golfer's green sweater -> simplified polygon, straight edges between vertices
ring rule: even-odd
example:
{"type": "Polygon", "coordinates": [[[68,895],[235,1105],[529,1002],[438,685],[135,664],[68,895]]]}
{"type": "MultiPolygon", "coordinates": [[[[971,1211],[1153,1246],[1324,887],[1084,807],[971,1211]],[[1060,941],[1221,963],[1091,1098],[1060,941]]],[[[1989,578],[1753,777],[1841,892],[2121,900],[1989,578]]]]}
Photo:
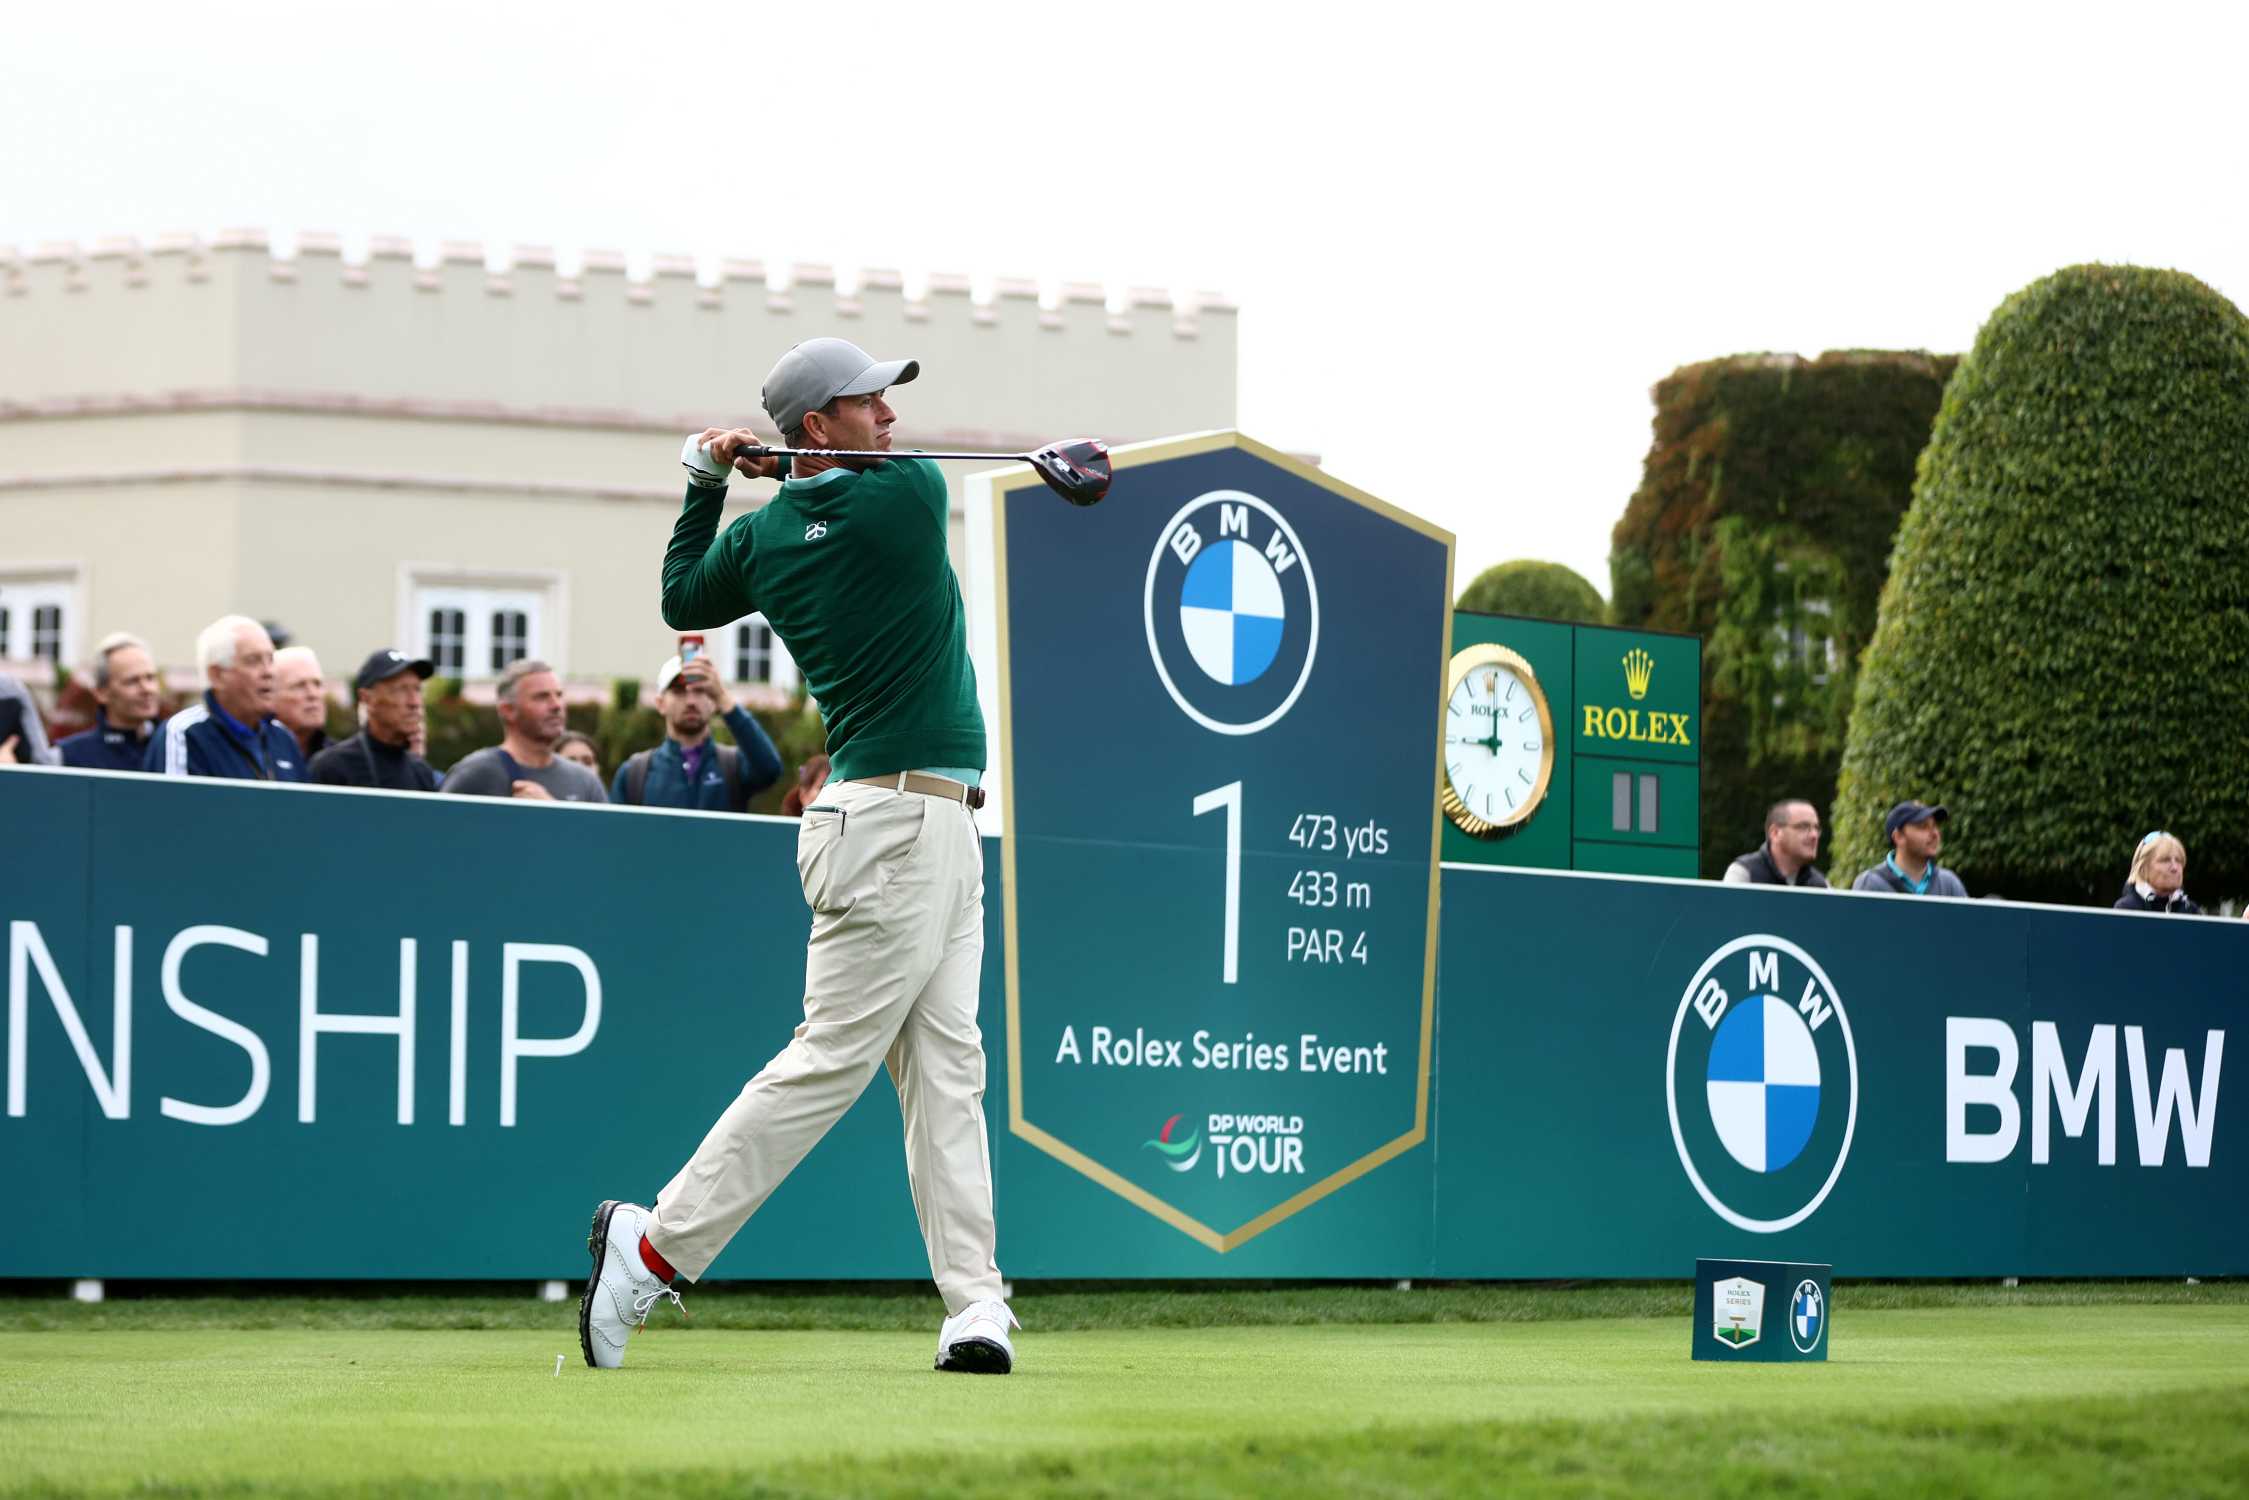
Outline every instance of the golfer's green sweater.
{"type": "Polygon", "coordinates": [[[965,634],[965,610],[947,549],[948,496],[942,473],[930,460],[899,457],[859,472],[837,468],[783,483],[774,499],[715,536],[725,491],[691,484],[663,564],[662,616],[673,629],[713,629],[760,611],[793,657],[824,717],[835,775],[847,779],[908,770],[985,767],[985,736],[965,634]]]}

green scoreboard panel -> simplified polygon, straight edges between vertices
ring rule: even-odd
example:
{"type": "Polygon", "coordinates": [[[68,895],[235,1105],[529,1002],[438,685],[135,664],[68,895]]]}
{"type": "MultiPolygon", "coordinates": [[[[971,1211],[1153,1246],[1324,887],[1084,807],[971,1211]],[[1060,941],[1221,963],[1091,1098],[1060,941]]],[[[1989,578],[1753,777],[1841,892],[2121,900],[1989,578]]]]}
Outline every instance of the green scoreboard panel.
{"type": "Polygon", "coordinates": [[[1442,856],[1454,862],[1693,878],[1697,873],[1700,826],[1700,640],[1685,636],[1456,611],[1447,680],[1448,708],[1442,856]]]}

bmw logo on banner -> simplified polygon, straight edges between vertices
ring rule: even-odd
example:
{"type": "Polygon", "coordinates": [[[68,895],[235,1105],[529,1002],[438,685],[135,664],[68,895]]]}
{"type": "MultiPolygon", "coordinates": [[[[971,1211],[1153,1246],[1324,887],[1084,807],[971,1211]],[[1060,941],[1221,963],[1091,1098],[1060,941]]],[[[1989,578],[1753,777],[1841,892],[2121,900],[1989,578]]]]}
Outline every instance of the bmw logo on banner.
{"type": "Polygon", "coordinates": [[[1681,993],[1671,1030],[1667,1072],[1668,1104],[1674,1143],[1686,1174],[1707,1206],[1727,1222],[1751,1232],[1775,1233],[1795,1227],[1816,1212],[1842,1174],[1855,1128],[1858,1084],[1856,1052],[1843,1003],[1821,966],[1803,949],[1783,937],[1759,934],[1736,938],[1708,956],[1681,993]]]}
{"type": "Polygon", "coordinates": [[[1179,509],[1157,532],[1147,567],[1144,611],[1149,650],[1159,678],[1180,710],[1202,727],[1230,735],[1255,734],[1279,720],[1296,701],[1312,671],[1319,638],[1319,604],[1312,563],[1299,536],[1275,505],[1246,491],[1220,489],[1201,494],[1179,509]]]}

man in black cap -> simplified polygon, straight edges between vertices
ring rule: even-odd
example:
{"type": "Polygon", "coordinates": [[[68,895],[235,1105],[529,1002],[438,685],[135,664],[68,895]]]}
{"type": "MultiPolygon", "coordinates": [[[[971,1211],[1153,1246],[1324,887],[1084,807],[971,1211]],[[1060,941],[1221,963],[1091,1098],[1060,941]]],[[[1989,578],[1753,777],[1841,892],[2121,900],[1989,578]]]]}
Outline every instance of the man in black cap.
{"type": "Polygon", "coordinates": [[[1950,816],[1946,808],[1909,800],[1892,807],[1884,823],[1893,849],[1883,862],[1858,875],[1853,890],[1964,897],[1968,894],[1958,876],[1936,864],[1936,858],[1942,847],[1942,826],[1950,816]]]}
{"type": "Polygon", "coordinates": [[[310,780],[319,784],[435,793],[439,779],[432,767],[408,748],[425,721],[422,683],[435,672],[431,660],[411,658],[394,648],[373,652],[359,671],[355,684],[362,723],[360,732],[317,753],[310,763],[310,780]]]}

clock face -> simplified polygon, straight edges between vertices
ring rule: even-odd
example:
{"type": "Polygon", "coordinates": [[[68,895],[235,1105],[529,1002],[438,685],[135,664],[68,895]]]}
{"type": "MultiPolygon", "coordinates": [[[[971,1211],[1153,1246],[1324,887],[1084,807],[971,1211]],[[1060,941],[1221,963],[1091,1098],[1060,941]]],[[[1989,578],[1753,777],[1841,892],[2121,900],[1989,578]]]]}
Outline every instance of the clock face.
{"type": "Polygon", "coordinates": [[[1526,821],[1546,797],[1554,760],[1552,715],[1532,669],[1517,653],[1496,644],[1469,647],[1455,656],[1450,673],[1444,730],[1446,778],[1443,800],[1447,815],[1467,834],[1491,838],[1526,821]]]}

